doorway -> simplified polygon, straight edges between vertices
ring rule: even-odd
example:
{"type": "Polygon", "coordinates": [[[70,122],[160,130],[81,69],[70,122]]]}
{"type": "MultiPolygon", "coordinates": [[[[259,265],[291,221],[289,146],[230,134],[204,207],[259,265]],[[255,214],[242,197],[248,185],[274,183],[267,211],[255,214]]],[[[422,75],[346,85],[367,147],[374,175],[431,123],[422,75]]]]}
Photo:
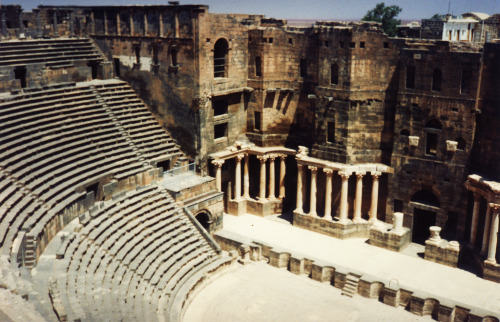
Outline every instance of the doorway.
{"type": "Polygon", "coordinates": [[[428,239],[430,234],[429,227],[434,226],[436,222],[436,212],[425,210],[418,208],[414,208],[413,219],[412,242],[422,244],[428,239]]]}
{"type": "Polygon", "coordinates": [[[202,211],[195,216],[196,219],[207,232],[210,232],[210,218],[208,213],[204,211],[202,211]]]}

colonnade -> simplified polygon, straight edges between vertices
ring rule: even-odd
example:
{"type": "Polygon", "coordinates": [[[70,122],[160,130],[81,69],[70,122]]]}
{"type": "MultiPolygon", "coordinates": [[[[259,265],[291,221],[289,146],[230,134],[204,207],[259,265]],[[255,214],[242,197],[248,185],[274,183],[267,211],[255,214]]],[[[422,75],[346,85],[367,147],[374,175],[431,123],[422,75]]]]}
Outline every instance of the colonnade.
{"type": "MultiPolygon", "coordinates": [[[[500,204],[491,202],[487,202],[487,208],[485,216],[483,235],[480,254],[486,256],[489,263],[496,263],[496,255],[498,240],[498,235],[500,219],[499,220],[500,212],[500,204]]],[[[476,243],[480,213],[481,194],[474,192],[474,201],[470,233],[469,246],[473,248],[476,243]]]]}
{"type": "MultiPolygon", "coordinates": [[[[260,165],[259,193],[257,199],[263,202],[266,200],[273,201],[277,199],[283,199],[285,196],[285,180],[286,166],[285,161],[287,154],[272,154],[267,154],[257,155],[260,165]],[[276,186],[275,162],[279,159],[280,164],[279,171],[279,187],[278,196],[276,196],[275,186],[276,186]],[[266,164],[269,163],[269,177],[267,183],[266,164]],[[266,197],[266,186],[268,189],[268,193],[266,197]]],[[[249,190],[250,186],[249,173],[249,153],[241,153],[234,156],[235,162],[235,173],[234,180],[235,184],[234,199],[236,201],[243,199],[249,199],[250,195],[249,190]],[[243,161],[243,195],[241,191],[241,164],[243,161]]],[[[222,185],[221,168],[225,161],[226,160],[221,159],[211,161],[216,171],[216,183],[218,191],[222,191],[222,185]]]]}
{"type": "MultiPolygon", "coordinates": [[[[364,222],[361,216],[363,185],[363,178],[366,174],[366,171],[353,171],[339,170],[338,174],[342,179],[341,188],[340,205],[339,222],[344,223],[348,222],[348,181],[351,175],[356,175],[356,191],[353,220],[355,222],[364,222]]],[[[309,170],[311,174],[310,185],[310,209],[308,215],[315,217],[318,216],[316,209],[317,205],[317,178],[318,166],[302,164],[298,163],[297,192],[296,206],[295,213],[304,214],[303,205],[305,190],[305,171],[309,170]]],[[[328,220],[332,220],[332,178],[335,170],[331,168],[323,168],[322,170],[325,174],[326,178],[325,185],[325,212],[324,219],[328,220]]],[[[369,214],[369,221],[375,221],[377,216],[379,181],[382,172],[378,171],[371,171],[372,180],[371,203],[369,214]]]]}

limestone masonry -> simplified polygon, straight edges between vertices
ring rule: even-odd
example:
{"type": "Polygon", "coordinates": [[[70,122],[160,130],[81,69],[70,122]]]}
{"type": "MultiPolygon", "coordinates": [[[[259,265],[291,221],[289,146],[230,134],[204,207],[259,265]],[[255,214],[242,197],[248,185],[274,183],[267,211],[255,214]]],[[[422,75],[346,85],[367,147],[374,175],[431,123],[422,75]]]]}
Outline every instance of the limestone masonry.
{"type": "Polygon", "coordinates": [[[42,6],[25,13],[19,5],[0,6],[0,286],[27,300],[34,319],[82,321],[109,320],[179,321],[198,290],[239,262],[266,259],[272,266],[283,267],[342,289],[347,296],[361,295],[443,321],[499,321],[500,313],[434,298],[318,262],[264,245],[223,234],[223,214],[269,216],[280,214],[295,226],[339,239],[364,238],[370,245],[401,253],[411,242],[424,246],[423,259],[472,272],[500,284],[500,248],[497,241],[500,222],[500,17],[470,12],[457,19],[427,20],[398,28],[400,38],[389,38],[378,23],[319,21],[308,27],[292,27],[284,20],[259,15],[210,13],[206,5],[183,5],[173,0],[167,5],[93,6],[42,6]]]}

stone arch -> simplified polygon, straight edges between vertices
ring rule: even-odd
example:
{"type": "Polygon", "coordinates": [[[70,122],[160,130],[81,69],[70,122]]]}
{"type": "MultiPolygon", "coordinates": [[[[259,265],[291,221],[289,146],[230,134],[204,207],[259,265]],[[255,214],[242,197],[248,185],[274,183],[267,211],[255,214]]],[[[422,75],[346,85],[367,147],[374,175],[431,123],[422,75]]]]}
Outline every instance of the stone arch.
{"type": "Polygon", "coordinates": [[[439,208],[440,204],[439,200],[436,196],[432,190],[427,189],[423,189],[414,193],[411,198],[411,201],[430,206],[439,208]]]}
{"type": "Polygon", "coordinates": [[[196,218],[196,219],[205,230],[210,233],[211,231],[211,226],[213,222],[213,215],[208,211],[209,210],[203,209],[196,213],[194,217],[196,218]]]}
{"type": "Polygon", "coordinates": [[[442,125],[440,121],[438,119],[434,118],[435,119],[432,119],[425,124],[425,128],[428,129],[440,130],[442,129],[442,125]]]}
{"type": "Polygon", "coordinates": [[[214,77],[227,77],[228,61],[227,56],[229,48],[228,41],[224,38],[220,38],[215,42],[214,49],[214,77]]]}

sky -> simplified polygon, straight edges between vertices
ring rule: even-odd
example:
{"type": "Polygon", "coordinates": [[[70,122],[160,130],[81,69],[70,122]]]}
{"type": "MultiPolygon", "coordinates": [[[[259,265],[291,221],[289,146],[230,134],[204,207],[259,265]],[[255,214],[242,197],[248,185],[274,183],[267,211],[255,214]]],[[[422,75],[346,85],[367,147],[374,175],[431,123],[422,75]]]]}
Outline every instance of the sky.
{"type": "MultiPolygon", "coordinates": [[[[285,19],[361,19],[367,11],[375,7],[375,5],[384,0],[197,0],[193,1],[185,0],[179,0],[180,4],[204,4],[209,5],[209,12],[218,13],[236,13],[263,14],[269,17],[285,19]]],[[[450,2],[450,13],[457,15],[467,12],[483,12],[489,14],[500,13],[500,0],[408,0],[392,1],[386,0],[384,5],[398,5],[403,9],[398,18],[405,20],[429,18],[436,13],[447,14],[450,2]]],[[[157,0],[0,0],[0,4],[21,4],[25,11],[29,11],[40,4],[49,5],[86,5],[90,6],[105,5],[156,4],[168,4],[168,0],[161,1],[157,0]]]]}

